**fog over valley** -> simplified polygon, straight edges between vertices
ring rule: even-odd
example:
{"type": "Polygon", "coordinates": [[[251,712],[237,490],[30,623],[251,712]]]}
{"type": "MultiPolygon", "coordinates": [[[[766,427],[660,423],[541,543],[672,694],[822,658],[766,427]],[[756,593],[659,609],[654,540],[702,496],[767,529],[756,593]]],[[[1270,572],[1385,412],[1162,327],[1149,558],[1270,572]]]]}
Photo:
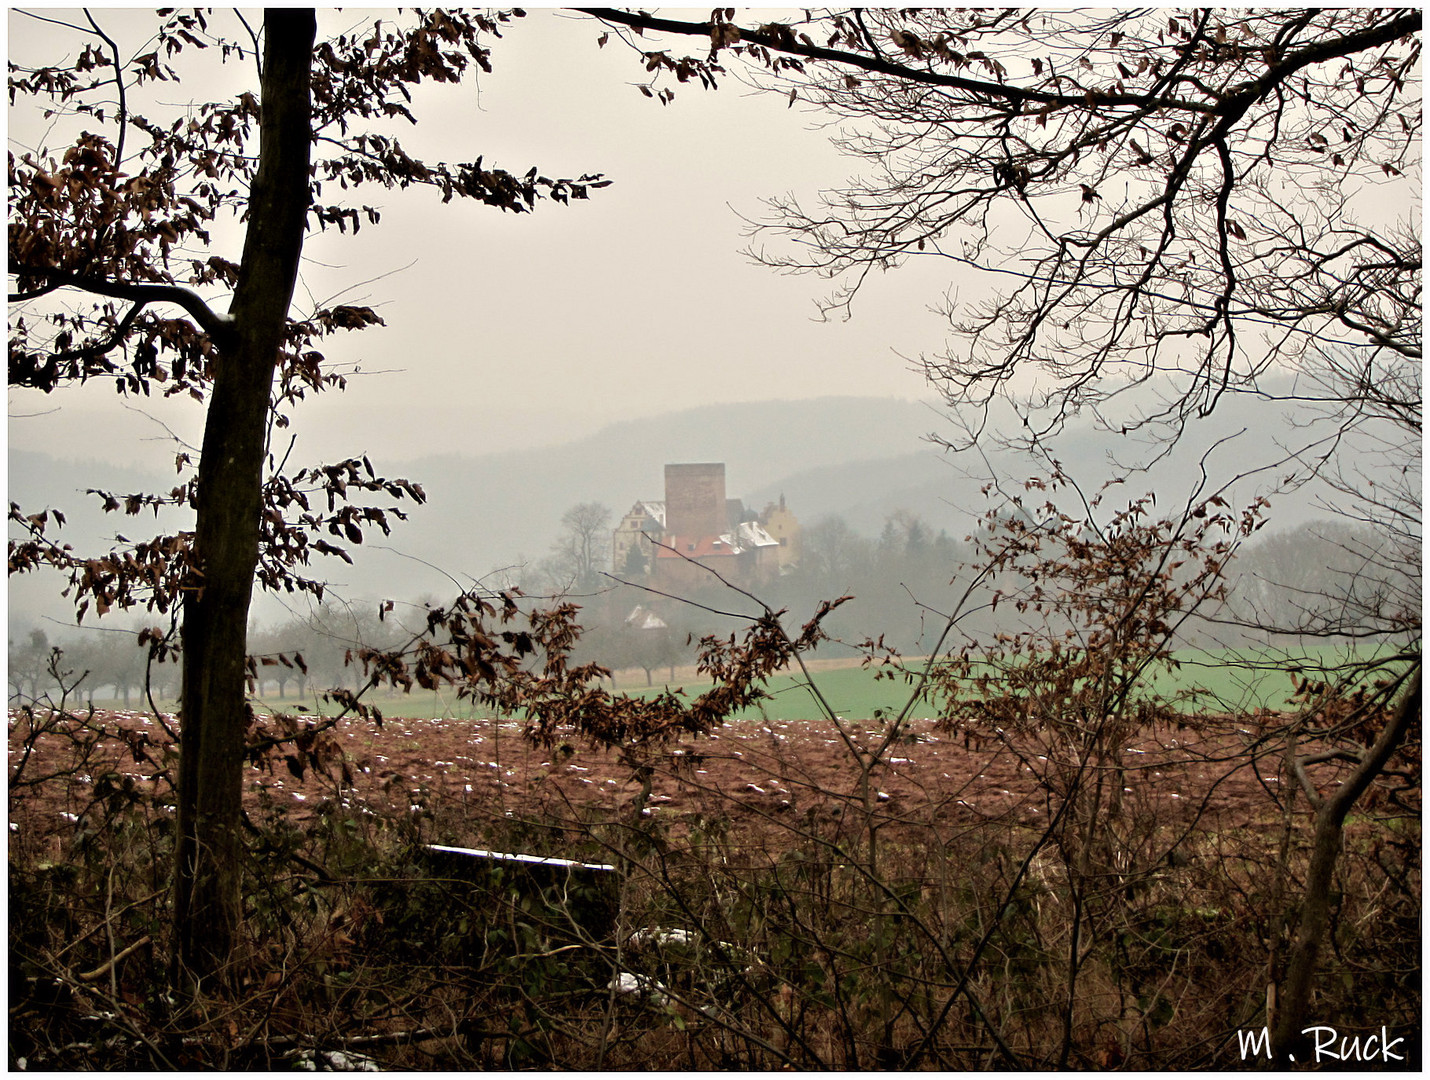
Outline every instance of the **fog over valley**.
{"type": "MultiPolygon", "coordinates": [[[[407,601],[446,595],[459,583],[519,584],[557,541],[563,513],[576,504],[596,503],[611,511],[611,527],[636,500],[662,500],[662,469],[668,462],[724,462],[728,495],[755,513],[783,498],[805,528],[838,517],[854,534],[875,539],[896,512],[917,516],[931,531],[961,542],[992,503],[983,488],[996,479],[1005,493],[1019,494],[1026,479],[1048,473],[1048,463],[1005,452],[953,452],[935,441],[957,439],[958,427],[933,401],[835,397],[707,406],[608,425],[591,434],[555,445],[481,452],[472,447],[406,460],[370,459],[379,476],[408,479],[424,488],[426,504],[377,499],[408,514],[408,521],[391,520],[391,536],[369,527],[361,545],[345,544],[354,564],[315,555],[311,575],[331,581],[330,599],[366,607],[388,599],[407,601]]],[[[183,522],[173,511],[105,514],[91,488],[117,495],[166,490],[174,484],[173,474],[98,460],[69,460],[12,444],[9,450],[10,498],[28,508],[58,507],[67,517],[62,537],[81,551],[109,545],[117,533],[136,541],[183,522]]],[[[1156,450],[1084,426],[1070,430],[1058,443],[1064,470],[1092,494],[1107,471],[1108,453],[1151,455],[1156,450]]],[[[10,579],[10,636],[41,622],[56,629],[74,626],[73,607],[57,595],[61,582],[43,571],[10,579]]],[[[1293,435],[1274,405],[1233,401],[1206,440],[1242,433],[1219,453],[1228,458],[1254,444],[1259,456],[1293,435]]],[[[1200,456],[1184,449],[1123,486],[1119,498],[1154,491],[1169,507],[1186,498],[1199,474],[1200,456]]],[[[1324,516],[1319,488],[1278,495],[1267,517],[1272,533],[1324,516]]],[[[266,624],[306,611],[302,600],[257,592],[254,617],[266,624]]],[[[1270,475],[1250,478],[1235,489],[1246,503],[1271,485],[1270,475]]],[[[151,460],[166,454],[151,447],[151,460]]]]}
{"type": "Polygon", "coordinates": [[[1062,1072],[1236,1069],[1422,1065],[1423,13],[1416,7],[633,9],[115,8],[8,10],[8,573],[10,1071],[1062,1072]]]}

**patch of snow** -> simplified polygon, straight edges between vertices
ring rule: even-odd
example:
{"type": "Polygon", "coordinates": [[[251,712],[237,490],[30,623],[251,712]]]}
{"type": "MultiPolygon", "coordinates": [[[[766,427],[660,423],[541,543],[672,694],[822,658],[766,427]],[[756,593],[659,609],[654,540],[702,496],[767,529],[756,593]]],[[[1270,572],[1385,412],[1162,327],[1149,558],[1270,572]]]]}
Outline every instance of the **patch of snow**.
{"type": "Polygon", "coordinates": [[[668,944],[691,944],[697,939],[691,931],[684,929],[667,929],[660,927],[650,927],[634,931],[629,940],[630,947],[639,948],[649,944],[663,945],[668,944]]]}
{"type": "Polygon", "coordinates": [[[644,994],[655,1004],[664,1006],[670,999],[665,987],[660,983],[648,977],[625,972],[618,972],[608,985],[608,989],[612,989],[621,994],[644,994]]]}
{"type": "Polygon", "coordinates": [[[297,1071],[382,1071],[377,1062],[367,1056],[349,1051],[314,1050],[301,1052],[292,1060],[292,1070],[297,1071]]]}

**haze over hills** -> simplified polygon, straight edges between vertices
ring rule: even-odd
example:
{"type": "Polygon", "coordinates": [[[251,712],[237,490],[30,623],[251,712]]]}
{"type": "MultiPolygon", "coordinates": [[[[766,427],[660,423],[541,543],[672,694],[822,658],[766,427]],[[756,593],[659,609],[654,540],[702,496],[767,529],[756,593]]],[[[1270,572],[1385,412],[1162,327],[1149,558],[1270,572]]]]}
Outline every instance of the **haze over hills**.
{"type": "MultiPolygon", "coordinates": [[[[452,576],[464,584],[506,566],[545,555],[559,530],[561,514],[578,502],[602,502],[617,516],[638,499],[663,499],[663,466],[672,461],[725,461],[729,495],[757,504],[749,492],[778,487],[780,478],[852,461],[885,460],[936,454],[920,437],[940,424],[938,414],[923,403],[887,398],[829,398],[806,401],[713,405],[640,420],[621,422],[564,443],[519,450],[443,454],[404,461],[373,461],[381,476],[409,478],[422,485],[429,498],[425,506],[404,506],[410,520],[395,523],[391,538],[374,532],[353,552],[355,567],[329,559],[315,570],[333,582],[335,595],[352,598],[411,597],[452,592],[452,576]]],[[[109,548],[117,531],[133,539],[176,525],[177,518],[161,519],[157,527],[151,513],[132,518],[102,514],[88,487],[130,492],[171,489],[176,476],[97,461],[75,462],[12,447],[9,451],[9,493],[28,514],[47,507],[60,507],[68,518],[63,537],[79,551],[109,548]]],[[[10,581],[10,625],[29,626],[41,613],[72,623],[70,608],[55,596],[60,585],[54,575],[23,575],[10,581]]],[[[258,618],[273,617],[272,600],[258,599],[258,618]]]]}
{"type": "MultiPolygon", "coordinates": [[[[920,440],[939,420],[925,404],[889,399],[829,398],[810,401],[713,405],[652,418],[615,424],[597,433],[559,446],[470,456],[444,455],[416,459],[388,469],[389,475],[404,475],[422,482],[430,500],[392,542],[408,555],[447,568],[463,581],[546,554],[560,527],[561,514],[579,502],[599,502],[610,508],[615,519],[639,499],[664,499],[664,465],[669,462],[724,461],[728,494],[757,509],[763,507],[767,487],[777,499],[780,479],[814,469],[864,460],[889,460],[936,453],[920,440]]],[[[450,582],[429,572],[417,592],[450,590],[450,582]]],[[[387,572],[400,575],[401,558],[387,572]]]]}
{"type": "MultiPolygon", "coordinates": [[[[926,403],[893,399],[833,397],[812,400],[713,405],[610,426],[565,443],[522,450],[443,454],[399,462],[373,462],[380,475],[409,478],[425,487],[428,503],[408,509],[410,521],[395,523],[391,538],[369,530],[366,545],[352,549],[355,567],[328,558],[311,570],[333,583],[334,596],[351,600],[449,595],[455,581],[464,583],[545,555],[559,531],[561,514],[579,502],[601,502],[611,509],[615,520],[638,499],[663,499],[663,466],[668,462],[725,461],[728,494],[756,510],[781,497],[806,525],[830,514],[842,515],[856,531],[873,537],[894,510],[910,510],[959,539],[989,504],[981,492],[988,466],[980,456],[946,454],[926,439],[929,432],[949,432],[949,421],[926,403]]],[[[109,548],[117,531],[135,539],[177,526],[177,518],[105,516],[83,491],[94,486],[123,492],[168,491],[176,477],[107,464],[60,461],[41,452],[9,449],[9,496],[29,514],[50,505],[64,509],[69,522],[61,537],[80,551],[109,548]]],[[[72,626],[73,612],[57,595],[60,584],[55,575],[23,575],[10,579],[9,603],[11,634],[46,615],[72,626]]],[[[1094,485],[1108,473],[1103,439],[1072,431],[1058,444],[1065,466],[1094,485]]],[[[1146,480],[1174,499],[1197,458],[1178,456],[1146,480]]],[[[993,453],[988,459],[1004,476],[1019,481],[1035,471],[1031,464],[993,453]]],[[[1305,499],[1280,504],[1274,523],[1284,527],[1307,514],[1305,499]]],[[[283,617],[276,600],[259,596],[254,614],[260,621],[283,617]]],[[[1257,441],[1271,438],[1264,423],[1257,441]]]]}

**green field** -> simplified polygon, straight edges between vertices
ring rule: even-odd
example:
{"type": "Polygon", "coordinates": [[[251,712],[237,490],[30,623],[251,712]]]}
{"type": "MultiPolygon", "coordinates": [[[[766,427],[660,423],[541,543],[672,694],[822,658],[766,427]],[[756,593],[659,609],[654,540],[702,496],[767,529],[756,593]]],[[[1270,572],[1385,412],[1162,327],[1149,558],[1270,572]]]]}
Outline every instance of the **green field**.
{"type": "MultiPolygon", "coordinates": [[[[1294,664],[1307,673],[1332,670],[1357,655],[1345,647],[1317,646],[1290,653],[1282,651],[1227,650],[1223,651],[1181,650],[1174,655],[1179,666],[1174,670],[1155,670],[1149,682],[1152,689],[1164,695],[1198,692],[1183,703],[1185,709],[1235,712],[1284,707],[1293,689],[1289,669],[1294,664]]],[[[877,713],[897,713],[906,703],[912,687],[901,674],[892,679],[876,679],[874,670],[852,667],[815,672],[813,681],[838,715],[851,719],[873,719],[877,713]]],[[[457,699],[455,692],[422,692],[409,695],[385,694],[364,698],[387,716],[468,718],[485,712],[457,699]]],[[[738,718],[787,720],[808,719],[822,715],[803,679],[786,674],[769,680],[770,700],[741,714],[738,718]]],[[[709,687],[709,682],[678,681],[669,685],[693,697],[709,687]]],[[[917,719],[936,715],[937,709],[926,700],[916,704],[909,714],[917,719]]],[[[642,696],[658,692],[665,687],[631,687],[624,680],[618,691],[642,696]]],[[[268,707],[293,710],[300,702],[265,700],[268,707]]],[[[310,700],[304,704],[315,710],[319,704],[310,700]]]]}
{"type": "MultiPolygon", "coordinates": [[[[1178,650],[1176,670],[1156,669],[1149,681],[1151,690],[1164,695],[1195,693],[1183,705],[1184,709],[1234,712],[1285,707],[1293,690],[1290,669],[1295,664],[1305,673],[1328,671],[1346,663],[1351,656],[1346,649],[1327,646],[1288,652],[1178,650]]],[[[837,715],[852,719],[872,719],[877,713],[898,713],[908,699],[913,687],[901,675],[893,679],[876,679],[873,669],[849,668],[814,673],[813,681],[837,715]]],[[[780,720],[806,719],[819,715],[818,705],[800,677],[781,676],[769,681],[772,700],[762,703],[763,715],[780,720]]],[[[925,699],[914,706],[909,715],[917,718],[935,715],[937,709],[925,699]]],[[[697,694],[710,684],[687,683],[682,685],[687,694],[697,694]]],[[[752,709],[743,714],[746,718],[761,716],[761,709],[752,709]]]]}

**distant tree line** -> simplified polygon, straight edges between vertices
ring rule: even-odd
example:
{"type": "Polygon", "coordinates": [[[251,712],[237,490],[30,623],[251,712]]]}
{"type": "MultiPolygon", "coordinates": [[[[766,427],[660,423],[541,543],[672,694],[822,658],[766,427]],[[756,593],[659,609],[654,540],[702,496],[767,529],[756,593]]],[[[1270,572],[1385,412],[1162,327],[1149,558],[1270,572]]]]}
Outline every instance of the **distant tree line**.
{"type": "MultiPolygon", "coordinates": [[[[1376,529],[1341,518],[1324,520],[1259,536],[1230,565],[1226,603],[1187,622],[1177,636],[1181,647],[1232,648],[1286,645],[1293,637],[1347,641],[1364,637],[1368,625],[1393,634],[1419,602],[1420,582],[1412,567],[1385,552],[1386,539],[1376,529]]],[[[954,537],[908,508],[889,514],[878,536],[864,535],[839,514],[824,515],[802,529],[800,564],[755,592],[774,608],[807,613],[825,599],[848,595],[855,598],[830,615],[824,625],[836,641],[855,646],[875,638],[904,655],[921,655],[932,649],[949,610],[972,577],[975,558],[970,536],[954,537]]],[[[712,577],[709,586],[681,597],[666,597],[629,586],[612,587],[612,579],[588,573],[584,588],[563,589],[548,571],[558,563],[568,568],[563,581],[577,581],[573,563],[561,556],[581,547],[571,534],[577,508],[562,518],[567,530],[553,547],[553,556],[522,582],[527,591],[548,595],[570,594],[583,608],[583,656],[614,668],[643,667],[648,675],[660,667],[692,661],[700,636],[728,634],[733,622],[704,608],[747,613],[736,595],[712,577]],[[639,628],[648,613],[658,616],[667,628],[639,628]]],[[[965,606],[973,610],[960,624],[960,634],[986,638],[1019,622],[1018,612],[991,604],[1000,584],[996,576],[981,583],[965,606]]],[[[823,647],[837,655],[838,644],[823,647]]]]}
{"type": "Polygon", "coordinates": [[[52,640],[44,628],[33,628],[9,639],[8,660],[9,697],[12,702],[36,700],[58,689],[61,683],[85,700],[101,699],[122,702],[125,708],[146,707],[146,685],[160,698],[171,698],[177,693],[180,670],[174,663],[150,665],[148,649],[138,647],[138,626],[128,630],[112,627],[80,633],[52,640]]]}
{"type": "MultiPolygon", "coordinates": [[[[41,627],[10,637],[8,659],[10,701],[27,701],[55,691],[62,684],[82,700],[123,702],[124,707],[147,707],[146,692],[151,690],[156,700],[171,704],[177,697],[182,671],[180,659],[151,664],[147,643],[140,640],[142,624],[126,628],[87,629],[53,638],[41,627]]],[[[346,662],[361,647],[392,647],[407,634],[396,614],[381,615],[377,604],[348,605],[328,602],[279,622],[249,628],[251,693],[261,702],[277,703],[307,698],[338,686],[355,689],[363,678],[359,668],[346,662]]]]}
{"type": "MultiPolygon", "coordinates": [[[[1264,535],[1232,562],[1226,605],[1187,625],[1180,644],[1203,648],[1273,646],[1298,638],[1347,641],[1375,625],[1388,634],[1419,604],[1420,582],[1402,562],[1386,556],[1382,534],[1340,518],[1264,535]]],[[[892,512],[876,538],[861,534],[840,515],[826,515],[802,530],[802,563],[758,591],[761,599],[775,608],[807,613],[828,597],[855,597],[829,616],[826,626],[835,640],[852,646],[877,638],[906,656],[927,653],[954,598],[961,592],[971,557],[967,538],[955,539],[910,510],[892,512]]],[[[729,634],[734,621],[708,610],[745,612],[736,595],[712,578],[709,586],[679,598],[617,584],[600,570],[609,548],[609,511],[594,502],[573,507],[562,519],[564,530],[549,556],[511,581],[530,595],[568,596],[581,605],[585,633],[576,657],[617,670],[640,669],[647,684],[694,660],[701,636],[729,634]]],[[[421,600],[382,612],[377,604],[328,603],[250,631],[250,674],[257,699],[275,704],[312,697],[334,687],[358,688],[363,673],[347,660],[360,648],[393,648],[420,623],[427,606],[421,600]]],[[[58,687],[57,673],[86,700],[121,701],[126,708],[146,706],[146,689],[159,700],[172,701],[179,692],[180,662],[150,663],[137,624],[51,636],[43,627],[19,631],[8,642],[9,697],[14,702],[34,699],[58,687]]],[[[989,609],[997,579],[981,584],[960,631],[977,636],[1012,628],[1019,616],[1009,608],[989,609]]],[[[824,646],[838,656],[838,644],[824,646]]]]}

